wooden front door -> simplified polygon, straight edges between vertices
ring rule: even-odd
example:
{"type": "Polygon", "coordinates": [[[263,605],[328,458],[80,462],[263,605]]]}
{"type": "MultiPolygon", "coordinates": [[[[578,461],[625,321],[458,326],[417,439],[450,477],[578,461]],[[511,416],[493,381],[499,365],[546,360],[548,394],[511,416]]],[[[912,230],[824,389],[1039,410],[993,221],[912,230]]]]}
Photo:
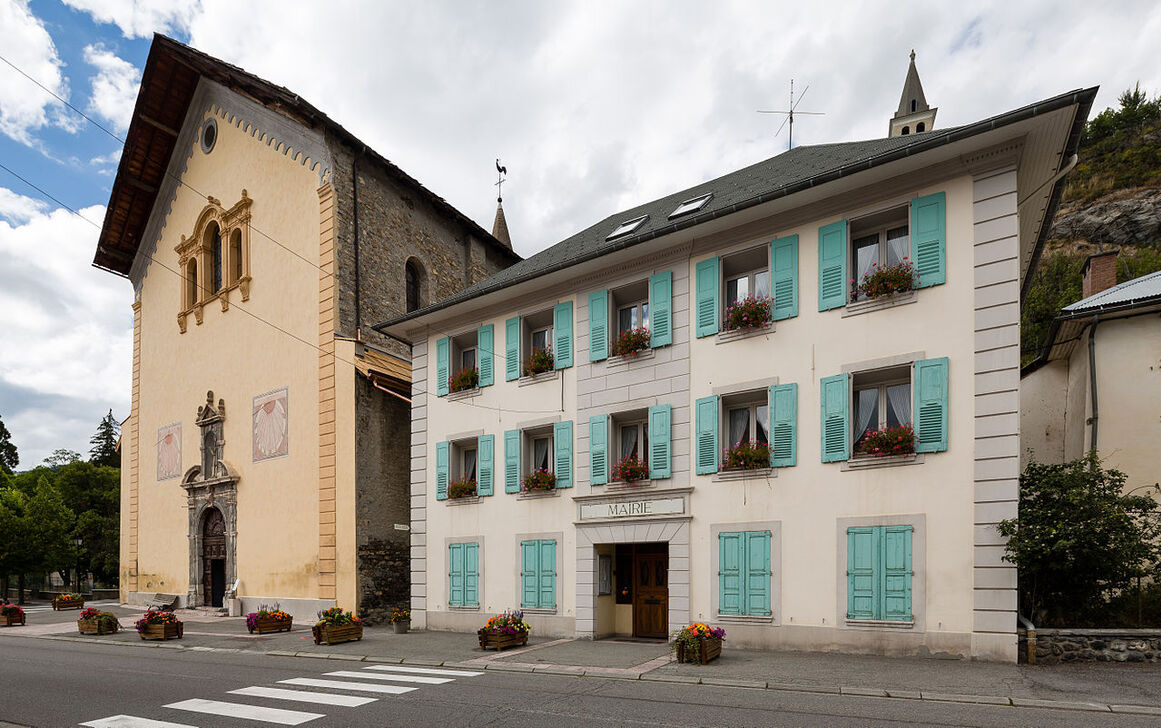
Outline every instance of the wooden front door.
{"type": "Polygon", "coordinates": [[[203,603],[208,606],[222,607],[223,603],[225,584],[226,545],[224,517],[221,512],[215,508],[208,511],[203,524],[203,547],[202,551],[203,571],[203,603]]]}
{"type": "Polygon", "coordinates": [[[664,639],[668,637],[668,553],[646,553],[636,552],[634,560],[634,579],[635,583],[633,611],[634,636],[664,639]]]}

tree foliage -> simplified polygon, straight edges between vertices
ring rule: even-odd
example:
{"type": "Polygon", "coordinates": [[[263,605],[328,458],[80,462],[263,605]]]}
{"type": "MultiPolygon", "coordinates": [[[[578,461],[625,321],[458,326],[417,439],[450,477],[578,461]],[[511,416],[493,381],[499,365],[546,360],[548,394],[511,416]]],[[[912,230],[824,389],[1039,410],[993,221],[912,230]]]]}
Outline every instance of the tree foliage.
{"type": "Polygon", "coordinates": [[[1008,539],[1006,560],[1018,566],[1021,607],[1037,624],[1067,626],[1098,622],[1110,596],[1130,585],[1132,578],[1155,572],[1161,555],[1161,521],[1157,502],[1148,497],[1122,494],[1126,475],[1116,470],[1105,470],[1094,453],[1068,463],[1051,465],[1029,462],[1020,478],[1019,518],[1002,521],[998,531],[1008,539]]]}
{"type": "Polygon", "coordinates": [[[1135,187],[1161,185],[1161,97],[1151,99],[1138,85],[1120,94],[1118,109],[1107,108],[1087,122],[1081,143],[1081,161],[1071,174],[1064,195],[1064,200],[1093,200],[1114,190],[1135,187]]]}
{"type": "Polygon", "coordinates": [[[91,447],[90,452],[90,462],[96,465],[115,467],[120,467],[120,456],[116,448],[120,427],[110,408],[108,413],[99,424],[96,432],[90,440],[91,447]]]}
{"type": "Polygon", "coordinates": [[[0,473],[8,474],[12,474],[19,463],[19,458],[16,446],[11,441],[10,433],[0,417],[0,473]]]}
{"type": "Polygon", "coordinates": [[[81,457],[80,453],[68,449],[60,448],[53,451],[49,456],[44,459],[43,464],[51,469],[56,470],[66,465],[80,461],[81,457]]]}

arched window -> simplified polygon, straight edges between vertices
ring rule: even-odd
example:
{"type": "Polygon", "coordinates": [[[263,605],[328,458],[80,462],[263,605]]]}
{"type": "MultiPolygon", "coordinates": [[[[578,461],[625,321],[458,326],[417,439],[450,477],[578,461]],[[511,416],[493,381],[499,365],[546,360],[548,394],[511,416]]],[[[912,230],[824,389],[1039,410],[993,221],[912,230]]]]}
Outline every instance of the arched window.
{"type": "Polygon", "coordinates": [[[182,310],[190,309],[198,302],[198,295],[197,263],[196,259],[192,259],[187,263],[186,274],[186,300],[182,310]]]}
{"type": "Polygon", "coordinates": [[[207,231],[207,239],[210,255],[212,270],[212,292],[216,293],[222,289],[223,277],[222,243],[220,229],[216,223],[211,223],[207,231]]]}
{"type": "Polygon", "coordinates": [[[926,131],[925,130],[925,123],[923,122],[919,122],[916,127],[916,131],[917,133],[926,131]]]}
{"type": "Polygon", "coordinates": [[[422,273],[418,263],[414,260],[410,260],[406,263],[405,273],[406,312],[410,312],[415,311],[421,307],[421,297],[422,273]]]}
{"type": "Polygon", "coordinates": [[[178,255],[178,265],[183,277],[181,288],[182,309],[177,316],[180,331],[185,334],[187,317],[191,312],[199,326],[203,321],[203,310],[206,304],[217,298],[224,313],[228,310],[232,291],[238,289],[243,303],[249,299],[250,285],[249,244],[250,208],[252,201],[243,188],[240,200],[227,210],[214,197],[207,197],[207,204],[199,214],[192,235],[181,235],[180,244],[174,248],[178,255]]]}
{"type": "Polygon", "coordinates": [[[902,129],[901,134],[904,135],[908,135],[910,132],[910,127],[905,125],[902,129]]]}
{"type": "Polygon", "coordinates": [[[911,103],[911,113],[915,113],[917,110],[917,100],[912,98],[911,103]]]}
{"type": "Polygon", "coordinates": [[[232,284],[236,283],[242,278],[243,272],[242,245],[242,236],[240,230],[236,229],[230,234],[229,255],[230,265],[231,269],[229,283],[232,284]]]}

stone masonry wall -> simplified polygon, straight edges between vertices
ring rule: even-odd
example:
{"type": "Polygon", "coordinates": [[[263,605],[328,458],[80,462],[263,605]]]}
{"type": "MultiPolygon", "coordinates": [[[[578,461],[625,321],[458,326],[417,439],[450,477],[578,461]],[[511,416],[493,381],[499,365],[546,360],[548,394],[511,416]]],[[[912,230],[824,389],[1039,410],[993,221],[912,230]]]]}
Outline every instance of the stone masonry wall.
{"type": "MultiPolygon", "coordinates": [[[[1038,664],[1050,665],[1065,662],[1161,662],[1161,629],[1060,629],[1037,631],[1036,658],[1038,664]]],[[[1020,652],[1022,660],[1026,652],[1025,644],[1026,636],[1022,631],[1020,652]]]]}

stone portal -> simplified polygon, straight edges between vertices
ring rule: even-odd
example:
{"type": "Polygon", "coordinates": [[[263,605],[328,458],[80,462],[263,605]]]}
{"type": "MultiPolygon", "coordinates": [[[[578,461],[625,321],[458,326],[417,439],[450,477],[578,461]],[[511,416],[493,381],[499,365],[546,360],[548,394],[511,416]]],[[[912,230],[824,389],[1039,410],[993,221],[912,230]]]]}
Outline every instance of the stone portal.
{"type": "Polygon", "coordinates": [[[189,585],[187,593],[187,606],[203,606],[224,607],[225,599],[234,597],[234,584],[237,578],[235,557],[237,530],[237,474],[223,459],[225,441],[222,433],[225,414],[224,400],[219,399],[216,408],[213,402],[213,391],[208,391],[205,406],[198,407],[196,423],[200,430],[201,464],[188,469],[182,480],[182,487],[186,490],[189,519],[189,585]]]}

